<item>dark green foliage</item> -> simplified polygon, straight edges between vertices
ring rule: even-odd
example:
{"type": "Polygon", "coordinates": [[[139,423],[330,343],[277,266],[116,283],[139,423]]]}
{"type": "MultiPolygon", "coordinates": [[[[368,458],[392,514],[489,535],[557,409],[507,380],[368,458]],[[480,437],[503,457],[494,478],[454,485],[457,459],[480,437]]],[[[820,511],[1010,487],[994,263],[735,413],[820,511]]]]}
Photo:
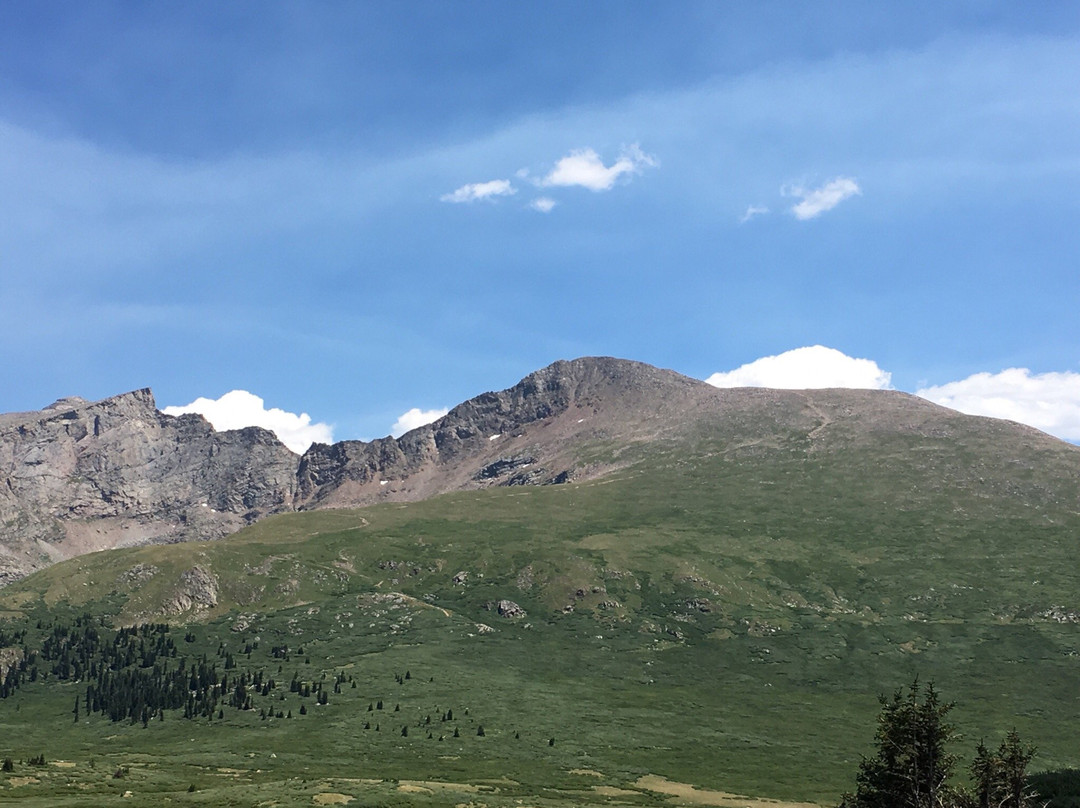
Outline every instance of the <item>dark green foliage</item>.
{"type": "Polygon", "coordinates": [[[975,791],[975,798],[979,808],[1026,808],[1032,801],[1035,795],[1028,785],[1027,768],[1035,753],[1035,749],[1022,743],[1018,733],[1014,729],[1009,731],[997,750],[992,753],[982,742],[978,746],[971,770],[975,791]]]}
{"type": "Polygon", "coordinates": [[[11,757],[6,757],[3,761],[2,765],[0,765],[0,771],[7,772],[12,772],[14,769],[14,763],[11,757]]]}
{"type": "Polygon", "coordinates": [[[1031,808],[1036,792],[1029,784],[1027,768],[1035,754],[1035,749],[1023,743],[1015,729],[1009,731],[997,749],[992,751],[981,741],[970,766],[973,788],[971,792],[951,786],[949,781],[956,759],[948,750],[948,744],[955,736],[954,727],[945,720],[954,705],[940,701],[932,684],[920,699],[921,689],[916,679],[905,696],[899,689],[890,701],[882,697],[875,742],[877,754],[862,761],[857,776],[857,789],[854,795],[846,794],[841,803],[842,808],[1031,808]]]}
{"type": "Polygon", "coordinates": [[[1071,768],[1038,773],[1031,776],[1028,781],[1036,795],[1035,802],[1040,805],[1045,804],[1047,808],[1080,808],[1080,769],[1071,768]]]}
{"type": "Polygon", "coordinates": [[[881,707],[875,739],[876,753],[862,761],[856,778],[857,786],[855,794],[845,796],[842,805],[846,808],[940,808],[955,803],[956,795],[948,784],[956,759],[946,749],[954,734],[954,727],[945,720],[954,705],[941,702],[932,684],[923,690],[916,679],[905,694],[898,689],[890,700],[881,696],[881,707]]]}

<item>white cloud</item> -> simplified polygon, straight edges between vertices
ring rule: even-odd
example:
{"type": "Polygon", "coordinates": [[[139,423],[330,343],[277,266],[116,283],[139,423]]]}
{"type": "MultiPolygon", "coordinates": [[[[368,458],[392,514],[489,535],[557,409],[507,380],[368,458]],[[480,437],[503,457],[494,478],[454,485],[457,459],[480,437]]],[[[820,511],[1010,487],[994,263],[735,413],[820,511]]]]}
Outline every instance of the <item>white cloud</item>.
{"type": "Polygon", "coordinates": [[[238,429],[250,426],[258,426],[271,430],[292,451],[303,454],[313,442],[332,443],[332,427],[324,423],[313,423],[307,413],[295,414],[276,408],[266,409],[262,398],[243,390],[233,390],[214,400],[201,397],[185,406],[166,406],[161,411],[168,415],[178,416],[187,413],[200,413],[219,431],[238,429]]]}
{"type": "Polygon", "coordinates": [[[499,179],[486,182],[467,184],[450,193],[443,195],[440,199],[445,202],[460,203],[465,203],[502,196],[514,195],[517,191],[509,180],[499,179]]]}
{"type": "Polygon", "coordinates": [[[433,422],[446,415],[450,411],[446,409],[421,410],[417,408],[412,408],[400,416],[391,427],[391,435],[396,438],[416,428],[433,422]]]}
{"type": "Polygon", "coordinates": [[[815,189],[807,189],[798,186],[782,189],[781,193],[785,196],[799,197],[801,200],[790,209],[797,219],[802,220],[812,219],[832,209],[845,200],[855,195],[861,195],[861,189],[854,179],[846,177],[838,177],[815,189]]]}
{"type": "Polygon", "coordinates": [[[760,215],[768,214],[771,210],[766,206],[750,205],[744,214],[739,218],[739,225],[744,224],[753,218],[760,215]]]}
{"type": "Polygon", "coordinates": [[[624,150],[612,166],[605,166],[602,160],[595,150],[588,148],[574,151],[559,160],[552,171],[538,183],[543,187],[562,186],[581,186],[596,192],[610,190],[620,177],[639,173],[645,167],[656,167],[658,164],[655,158],[643,152],[635,143],[624,150]]]}
{"type": "Polygon", "coordinates": [[[729,372],[717,372],[705,381],[717,387],[766,387],[786,389],[845,388],[891,389],[891,374],[881,369],[873,360],[850,357],[835,349],[817,345],[791,350],[778,355],[761,358],[729,372]]]}
{"type": "Polygon", "coordinates": [[[535,210],[544,213],[549,213],[558,203],[553,199],[549,197],[540,197],[530,202],[530,207],[535,210]]]}
{"type": "Polygon", "coordinates": [[[1007,419],[1029,425],[1066,440],[1080,441],[1080,372],[1052,372],[1036,374],[1025,368],[1010,368],[995,374],[985,372],[975,374],[962,380],[916,390],[916,395],[965,413],[1007,419]]]}

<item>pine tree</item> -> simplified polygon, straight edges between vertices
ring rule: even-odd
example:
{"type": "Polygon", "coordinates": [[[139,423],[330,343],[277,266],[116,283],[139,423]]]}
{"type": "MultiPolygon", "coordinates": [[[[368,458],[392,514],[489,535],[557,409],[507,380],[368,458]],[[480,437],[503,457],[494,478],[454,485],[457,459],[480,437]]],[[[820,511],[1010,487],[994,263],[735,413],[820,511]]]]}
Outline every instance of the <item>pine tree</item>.
{"type": "Polygon", "coordinates": [[[953,705],[941,702],[932,684],[926,687],[925,695],[916,679],[905,696],[901,689],[896,691],[891,700],[882,697],[875,742],[877,749],[875,755],[862,761],[856,778],[857,788],[854,795],[846,794],[841,804],[842,808],[942,808],[955,802],[956,792],[947,784],[955,763],[955,757],[947,752],[946,747],[955,734],[953,726],[945,721],[953,705]]]}
{"type": "Polygon", "coordinates": [[[979,808],[1028,808],[1035,796],[1027,787],[1027,767],[1034,756],[1036,749],[1024,745],[1014,728],[1006,736],[996,751],[992,752],[981,742],[977,749],[975,758],[971,766],[971,772],[975,785],[975,798],[979,808]]]}

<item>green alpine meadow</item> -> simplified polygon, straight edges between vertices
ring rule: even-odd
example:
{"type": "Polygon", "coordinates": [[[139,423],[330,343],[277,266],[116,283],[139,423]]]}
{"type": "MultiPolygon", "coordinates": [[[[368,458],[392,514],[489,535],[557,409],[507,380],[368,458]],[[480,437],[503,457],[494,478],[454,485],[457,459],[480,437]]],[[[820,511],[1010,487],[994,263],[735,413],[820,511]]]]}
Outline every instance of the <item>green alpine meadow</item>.
{"type": "Polygon", "coordinates": [[[47,567],[0,589],[0,801],[30,806],[185,805],[649,806],[930,805],[869,799],[864,769],[882,735],[882,706],[929,687],[948,711],[950,806],[979,793],[971,765],[1002,745],[1023,759],[1028,774],[1076,768],[1080,667],[1080,449],[1022,426],[963,415],[893,392],[715,393],[717,404],[670,413],[672,396],[654,398],[665,423],[627,419],[628,406],[610,383],[580,394],[562,416],[542,414],[521,436],[535,445],[530,458],[556,457],[575,472],[551,484],[484,484],[416,500],[277,513],[219,540],[128,547],[86,554],[47,567]],[[544,444],[543,430],[573,419],[585,399],[605,428],[544,444]]]}

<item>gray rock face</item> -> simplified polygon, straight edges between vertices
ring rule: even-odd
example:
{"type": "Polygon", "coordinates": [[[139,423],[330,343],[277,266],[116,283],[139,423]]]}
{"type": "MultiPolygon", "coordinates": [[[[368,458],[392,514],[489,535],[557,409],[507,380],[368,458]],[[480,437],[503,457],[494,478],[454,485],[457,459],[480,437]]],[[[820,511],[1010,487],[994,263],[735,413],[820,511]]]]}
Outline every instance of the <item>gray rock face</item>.
{"type": "Polygon", "coordinates": [[[383,500],[417,500],[448,491],[496,485],[562,484],[578,474],[572,466],[576,459],[566,449],[582,438],[613,437],[612,423],[637,430],[642,420],[657,419],[656,401],[662,401],[662,409],[678,407],[688,400],[715,400],[717,389],[682,375],[635,362],[602,357],[560,361],[527,376],[511,389],[483,394],[460,404],[436,422],[413,430],[397,439],[386,438],[367,443],[356,441],[313,445],[304,455],[299,465],[296,503],[299,508],[338,507],[368,504],[383,500]]]}
{"type": "Polygon", "coordinates": [[[220,537],[267,513],[292,508],[297,458],[268,430],[254,428],[218,433],[198,414],[175,418],[158,412],[151,391],[144,389],[96,402],[65,398],[39,412],[0,416],[0,583],[61,559],[91,551],[130,544],[220,537]]]}
{"type": "MultiPolygon", "coordinates": [[[[860,445],[868,452],[918,439],[956,442],[985,457],[982,462],[1013,468],[1011,447],[1039,453],[1038,467],[1061,469],[1060,479],[1074,480],[1078,449],[1024,426],[964,416],[896,391],[717,389],[691,378],[635,362],[602,357],[556,362],[503,391],[485,393],[455,407],[445,417],[397,438],[314,445],[300,458],[259,427],[218,433],[198,414],[173,418],[158,412],[149,389],[94,402],[69,397],[35,413],[0,414],[0,585],[63,558],[123,545],[222,537],[265,515],[287,510],[360,506],[383,501],[414,501],[451,491],[500,486],[561,484],[593,478],[633,463],[636,445],[650,446],[676,437],[680,446],[702,434],[732,458],[799,452],[809,456],[860,445]]],[[[211,591],[197,575],[178,589],[178,605],[205,605],[203,595],[211,591]]],[[[1001,496],[1014,496],[1022,483],[1033,504],[1049,495],[1037,485],[1003,473],[1001,496]]],[[[980,472],[956,460],[946,482],[964,489],[981,482],[980,472]]]]}
{"type": "Polygon", "coordinates": [[[557,484],[579,474],[565,448],[583,434],[597,434],[592,418],[601,402],[623,402],[624,416],[660,390],[700,390],[702,383],[638,363],[603,358],[559,362],[532,374],[507,391],[485,393],[460,405],[440,420],[397,438],[315,445],[300,459],[283,446],[271,432],[257,427],[218,433],[200,415],[166,416],[158,411],[148,388],[92,403],[76,397],[61,399],[40,412],[0,414],[0,585],[63,558],[117,546],[221,537],[267,514],[300,508],[346,507],[386,500],[416,500],[448,491],[489,486],[557,484]]]}

